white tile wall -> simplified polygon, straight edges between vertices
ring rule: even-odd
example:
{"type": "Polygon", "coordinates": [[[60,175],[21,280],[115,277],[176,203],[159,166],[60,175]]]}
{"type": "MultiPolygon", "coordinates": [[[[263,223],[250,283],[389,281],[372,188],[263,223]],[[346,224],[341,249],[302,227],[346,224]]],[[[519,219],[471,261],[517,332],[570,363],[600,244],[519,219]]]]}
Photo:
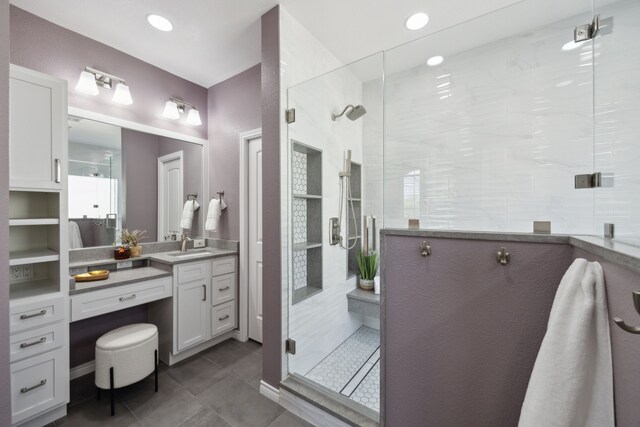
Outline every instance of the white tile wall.
{"type": "Polygon", "coordinates": [[[552,221],[552,231],[559,233],[593,233],[593,191],[573,189],[574,174],[593,172],[593,84],[591,41],[572,51],[562,51],[562,46],[572,38],[573,24],[568,20],[566,24],[557,23],[447,57],[442,65],[437,67],[420,66],[386,76],[385,99],[384,184],[384,218],[386,227],[406,227],[410,214],[405,208],[404,178],[410,171],[420,170],[419,199],[419,216],[422,228],[431,228],[530,232],[534,220],[552,221]]]}
{"type": "Polygon", "coordinates": [[[601,0],[597,0],[594,4],[596,11],[602,18],[613,17],[613,32],[598,38],[595,44],[595,169],[604,173],[613,173],[613,187],[598,189],[595,193],[596,200],[595,221],[595,234],[602,235],[604,223],[615,223],[617,239],[640,246],[640,79],[640,1],[630,0],[608,4],[601,0]]]}

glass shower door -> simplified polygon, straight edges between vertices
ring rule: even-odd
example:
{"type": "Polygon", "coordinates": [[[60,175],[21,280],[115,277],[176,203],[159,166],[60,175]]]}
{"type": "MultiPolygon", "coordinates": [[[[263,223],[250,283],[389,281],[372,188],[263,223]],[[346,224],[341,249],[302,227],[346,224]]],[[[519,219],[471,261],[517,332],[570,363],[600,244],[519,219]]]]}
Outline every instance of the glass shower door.
{"type": "MultiPolygon", "coordinates": [[[[379,405],[379,297],[372,291],[358,290],[357,252],[362,248],[362,216],[376,216],[378,226],[382,225],[382,54],[378,54],[289,88],[287,94],[289,110],[295,110],[295,120],[288,124],[288,147],[289,257],[288,338],[295,342],[295,353],[288,354],[288,372],[303,381],[311,383],[336,399],[358,404],[376,418],[379,405]]],[[[370,241],[379,241],[371,236],[370,241]]]]}

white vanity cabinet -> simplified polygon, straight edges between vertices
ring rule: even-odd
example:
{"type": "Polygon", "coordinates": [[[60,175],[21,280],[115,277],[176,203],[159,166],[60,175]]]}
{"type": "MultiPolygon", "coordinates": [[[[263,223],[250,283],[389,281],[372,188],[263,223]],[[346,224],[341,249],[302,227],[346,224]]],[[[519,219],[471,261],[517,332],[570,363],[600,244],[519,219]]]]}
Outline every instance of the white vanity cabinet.
{"type": "Polygon", "coordinates": [[[230,337],[237,325],[236,305],[237,281],[237,256],[233,255],[209,260],[197,261],[173,265],[174,283],[173,299],[157,301],[148,306],[148,322],[156,324],[161,331],[170,331],[160,335],[160,359],[171,365],[230,337]]]}
{"type": "Polygon", "coordinates": [[[11,382],[6,387],[6,394],[11,396],[12,426],[45,425],[66,414],[66,404],[69,399],[68,306],[68,254],[66,173],[67,133],[67,85],[66,81],[21,67],[10,65],[10,157],[9,240],[10,260],[10,338],[11,382]]]}
{"type": "Polygon", "coordinates": [[[209,316],[210,298],[211,300],[210,261],[177,266],[176,304],[177,310],[177,319],[176,323],[177,331],[177,351],[181,351],[197,344],[204,342],[210,338],[209,316]]]}
{"type": "Polygon", "coordinates": [[[63,180],[62,171],[66,148],[67,85],[65,81],[15,65],[10,66],[10,186],[14,188],[24,188],[58,190],[63,189],[63,180]]]}

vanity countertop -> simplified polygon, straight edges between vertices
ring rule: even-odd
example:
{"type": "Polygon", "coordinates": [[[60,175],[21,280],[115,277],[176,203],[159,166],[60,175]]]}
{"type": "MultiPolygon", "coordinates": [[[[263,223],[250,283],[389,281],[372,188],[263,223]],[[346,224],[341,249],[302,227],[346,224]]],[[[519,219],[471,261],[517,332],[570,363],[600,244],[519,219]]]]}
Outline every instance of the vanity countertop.
{"type": "Polygon", "coordinates": [[[147,257],[153,261],[168,265],[172,265],[222,257],[238,255],[238,252],[234,250],[230,250],[214,248],[210,248],[194,249],[190,249],[186,252],[182,253],[178,251],[151,254],[147,257]]]}
{"type": "Polygon", "coordinates": [[[133,283],[140,281],[148,280],[171,276],[173,272],[154,267],[143,267],[114,271],[111,272],[108,279],[104,280],[89,282],[75,282],[70,284],[69,294],[72,296],[81,293],[95,291],[122,285],[133,283]]]}

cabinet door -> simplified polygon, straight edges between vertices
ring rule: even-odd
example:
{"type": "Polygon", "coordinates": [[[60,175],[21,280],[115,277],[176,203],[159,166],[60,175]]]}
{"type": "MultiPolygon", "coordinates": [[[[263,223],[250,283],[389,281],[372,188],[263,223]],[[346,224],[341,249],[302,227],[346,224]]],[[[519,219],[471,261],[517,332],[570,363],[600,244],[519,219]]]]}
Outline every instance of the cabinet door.
{"type": "Polygon", "coordinates": [[[59,190],[64,187],[64,183],[67,124],[67,90],[65,81],[30,70],[11,65],[10,90],[10,186],[16,188],[30,188],[59,190]]]}
{"type": "Polygon", "coordinates": [[[210,284],[205,281],[196,281],[186,284],[181,284],[177,286],[177,310],[178,314],[177,327],[177,344],[178,352],[182,350],[202,342],[210,338],[210,284]]]}

